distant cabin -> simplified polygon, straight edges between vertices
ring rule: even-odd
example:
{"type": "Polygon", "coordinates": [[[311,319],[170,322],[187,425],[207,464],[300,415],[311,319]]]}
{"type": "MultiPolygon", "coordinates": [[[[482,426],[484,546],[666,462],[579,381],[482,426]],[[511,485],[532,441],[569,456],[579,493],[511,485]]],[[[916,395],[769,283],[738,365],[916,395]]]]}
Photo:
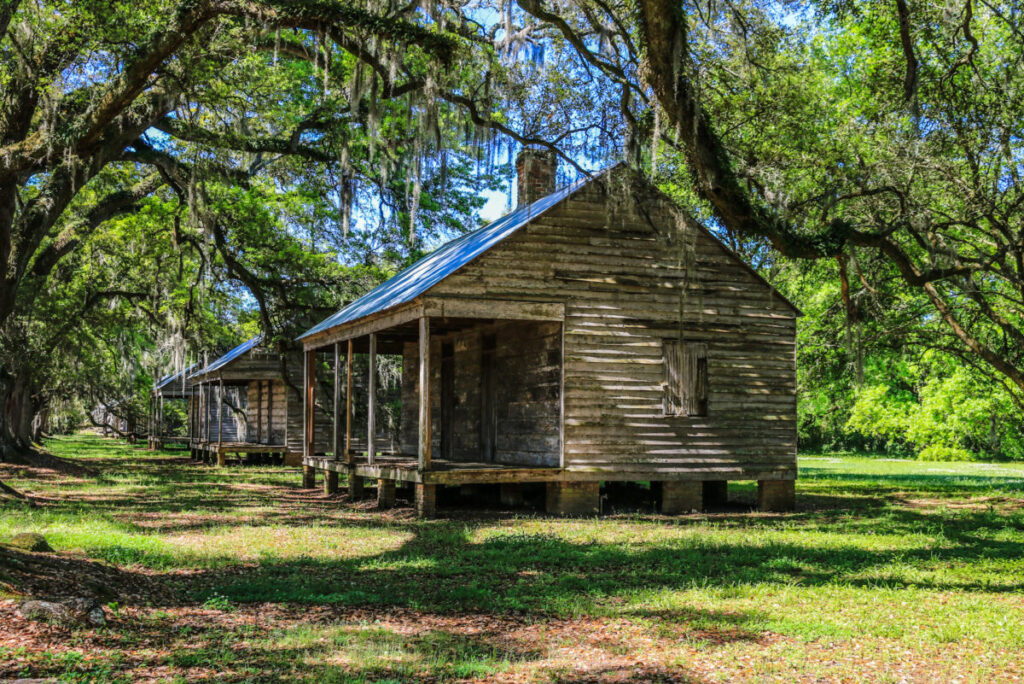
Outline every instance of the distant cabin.
{"type": "MultiPolygon", "coordinates": [[[[179,402],[184,405],[186,417],[190,414],[191,403],[194,396],[194,386],[190,377],[198,368],[198,364],[193,364],[181,370],[165,375],[156,381],[150,392],[148,423],[148,445],[151,450],[164,448],[168,443],[189,442],[190,437],[170,428],[165,411],[168,403],[179,402]]],[[[185,430],[191,430],[186,418],[185,430]]]]}
{"type": "Polygon", "coordinates": [[[723,501],[728,481],[757,481],[761,509],[786,510],[793,508],[796,459],[795,307],[740,258],[638,174],[621,165],[555,192],[555,162],[548,154],[527,150],[517,160],[521,206],[500,220],[450,242],[301,335],[306,354],[304,428],[308,436],[320,428],[317,407],[330,405],[333,446],[322,450],[311,440],[304,448],[305,482],[311,487],[317,471],[325,471],[328,491],[337,486],[337,472],[347,472],[353,495],[360,495],[364,478],[377,478],[380,504],[392,504],[396,483],[411,483],[420,514],[433,514],[437,486],[500,483],[502,500],[515,503],[526,485],[544,486],[547,509],[557,513],[598,513],[601,483],[651,482],[666,514],[700,509],[723,501]],[[401,369],[398,435],[385,449],[380,436],[379,360],[401,369]],[[333,368],[330,398],[316,378],[333,368]],[[352,384],[360,366],[366,370],[361,383],[352,384]]]}
{"type": "MultiPolygon", "coordinates": [[[[302,357],[299,353],[283,354],[266,347],[260,335],[244,342],[188,376],[191,392],[188,411],[190,447],[194,458],[224,465],[230,456],[239,460],[280,462],[288,465],[299,465],[303,450],[302,357]]],[[[329,443],[327,425],[322,420],[316,447],[326,448],[329,443]]]]}

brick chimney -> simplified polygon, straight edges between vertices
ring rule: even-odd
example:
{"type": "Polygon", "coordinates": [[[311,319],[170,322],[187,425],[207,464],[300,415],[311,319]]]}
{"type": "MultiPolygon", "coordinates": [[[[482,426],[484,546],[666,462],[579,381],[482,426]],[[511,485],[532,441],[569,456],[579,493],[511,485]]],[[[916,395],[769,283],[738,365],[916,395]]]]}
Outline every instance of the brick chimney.
{"type": "Polygon", "coordinates": [[[554,192],[557,166],[557,159],[554,153],[549,150],[542,150],[527,148],[523,148],[519,153],[516,159],[518,206],[522,207],[554,192]]]}

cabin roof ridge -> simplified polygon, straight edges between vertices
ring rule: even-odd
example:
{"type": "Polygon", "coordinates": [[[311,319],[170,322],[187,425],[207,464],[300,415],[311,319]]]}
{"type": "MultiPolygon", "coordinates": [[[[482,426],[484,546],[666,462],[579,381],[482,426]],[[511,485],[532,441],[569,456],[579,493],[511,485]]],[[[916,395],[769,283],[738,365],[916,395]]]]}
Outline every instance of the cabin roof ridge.
{"type": "Polygon", "coordinates": [[[255,348],[263,341],[263,334],[260,333],[238,345],[205,366],[191,374],[188,378],[194,378],[220,370],[255,348]]]}

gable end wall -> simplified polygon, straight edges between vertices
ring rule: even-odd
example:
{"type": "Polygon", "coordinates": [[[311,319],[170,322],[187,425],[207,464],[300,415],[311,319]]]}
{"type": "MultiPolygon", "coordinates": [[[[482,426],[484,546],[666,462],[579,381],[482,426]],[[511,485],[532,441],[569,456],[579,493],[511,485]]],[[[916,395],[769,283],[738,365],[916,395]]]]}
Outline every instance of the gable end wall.
{"type": "Polygon", "coordinates": [[[596,186],[589,186],[431,289],[428,295],[565,302],[564,369],[564,459],[568,471],[615,474],[627,479],[766,479],[796,476],[795,311],[719,243],[692,223],[678,222],[674,210],[659,200],[644,201],[643,210],[606,198],[596,186]],[[709,370],[709,404],[707,417],[663,416],[663,339],[681,339],[707,342],[709,370]]]}

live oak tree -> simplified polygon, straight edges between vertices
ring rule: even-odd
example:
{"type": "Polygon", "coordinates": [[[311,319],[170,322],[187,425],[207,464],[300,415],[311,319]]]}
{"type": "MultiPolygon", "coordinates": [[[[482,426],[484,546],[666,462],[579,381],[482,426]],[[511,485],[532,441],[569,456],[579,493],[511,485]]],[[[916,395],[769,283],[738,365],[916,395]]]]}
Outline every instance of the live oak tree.
{"type": "Polygon", "coordinates": [[[936,345],[978,367],[1022,404],[1024,393],[1024,223],[1022,219],[1024,144],[1024,17],[1018,3],[968,0],[953,3],[840,1],[799,3],[568,0],[520,0],[522,23],[555,27],[578,51],[593,72],[621,92],[625,116],[635,121],[638,141],[656,140],[653,153],[634,145],[635,160],[655,158],[658,149],[678,160],[693,201],[720,228],[742,238],[756,238],[791,259],[837,259],[850,318],[860,316],[850,295],[875,286],[860,277],[858,263],[875,262],[872,273],[919,294],[931,305],[918,321],[924,327],[937,318],[943,325],[936,345]]]}
{"type": "MultiPolygon", "coordinates": [[[[264,330],[290,310],[326,308],[330,302],[316,294],[338,284],[337,274],[321,277],[299,245],[314,253],[341,251],[334,235],[354,236],[341,243],[350,253],[363,248],[364,264],[391,250],[400,229],[410,234],[397,258],[414,256],[432,238],[472,228],[480,189],[488,184],[496,133],[520,144],[541,144],[566,155],[583,133],[582,149],[606,149],[610,137],[592,132],[616,127],[606,108],[579,87],[577,100],[535,97],[528,73],[518,73],[499,58],[530,39],[499,38],[497,29],[474,20],[471,6],[313,0],[146,0],[139,2],[26,2],[5,0],[0,11],[0,81],[4,85],[0,112],[0,332],[19,326],[28,284],[37,289],[109,219],[135,210],[157,190],[173,193],[185,209],[168,223],[177,246],[192,241],[205,269],[220,263],[224,274],[256,299],[264,330]],[[496,110],[497,92],[519,85],[525,107],[516,119],[496,110]],[[134,170],[129,183],[100,183],[114,167],[134,170]],[[299,264],[300,279],[288,277],[282,263],[299,264]],[[302,192],[308,193],[308,214],[297,218],[302,192]],[[97,184],[107,189],[82,200],[83,190],[97,184]],[[281,190],[290,193],[291,211],[281,211],[281,190]]],[[[0,404],[28,406],[10,360],[18,351],[9,335],[0,351],[0,404]]],[[[29,444],[23,421],[0,411],[0,456],[29,444]]],[[[575,90],[563,79],[562,93],[575,90]]]]}
{"type": "MultiPolygon", "coordinates": [[[[435,70],[451,63],[458,45],[458,33],[430,29],[410,19],[411,10],[387,6],[363,7],[337,2],[258,2],[223,0],[130,2],[25,2],[6,0],[0,6],[0,258],[3,269],[0,285],[0,458],[29,446],[35,381],[13,362],[30,352],[21,329],[30,324],[35,296],[107,220],[136,208],[159,187],[171,189],[189,209],[186,219],[202,226],[202,234],[229,273],[256,291],[265,277],[236,256],[246,248],[226,239],[241,228],[216,209],[215,185],[243,187],[281,157],[331,164],[339,178],[337,196],[344,203],[360,173],[358,149],[349,160],[347,146],[336,141],[385,102],[426,88],[432,69],[408,67],[418,59],[435,70]],[[315,105],[260,130],[246,130],[246,117],[231,116],[228,103],[245,106],[230,80],[245,68],[253,52],[287,70],[295,58],[311,64],[324,90],[341,86],[355,91],[345,108],[307,97],[315,105]],[[336,72],[369,62],[392,65],[386,81],[350,75],[335,80],[336,72]],[[360,62],[342,59],[343,54],[360,56],[360,62]],[[130,166],[131,175],[111,170],[130,166]]],[[[403,158],[382,142],[378,156],[403,158]]],[[[269,103],[292,94],[264,92],[269,103]]],[[[127,292],[109,295],[131,301],[127,292]]],[[[86,299],[94,307],[105,297],[86,299]]]]}

